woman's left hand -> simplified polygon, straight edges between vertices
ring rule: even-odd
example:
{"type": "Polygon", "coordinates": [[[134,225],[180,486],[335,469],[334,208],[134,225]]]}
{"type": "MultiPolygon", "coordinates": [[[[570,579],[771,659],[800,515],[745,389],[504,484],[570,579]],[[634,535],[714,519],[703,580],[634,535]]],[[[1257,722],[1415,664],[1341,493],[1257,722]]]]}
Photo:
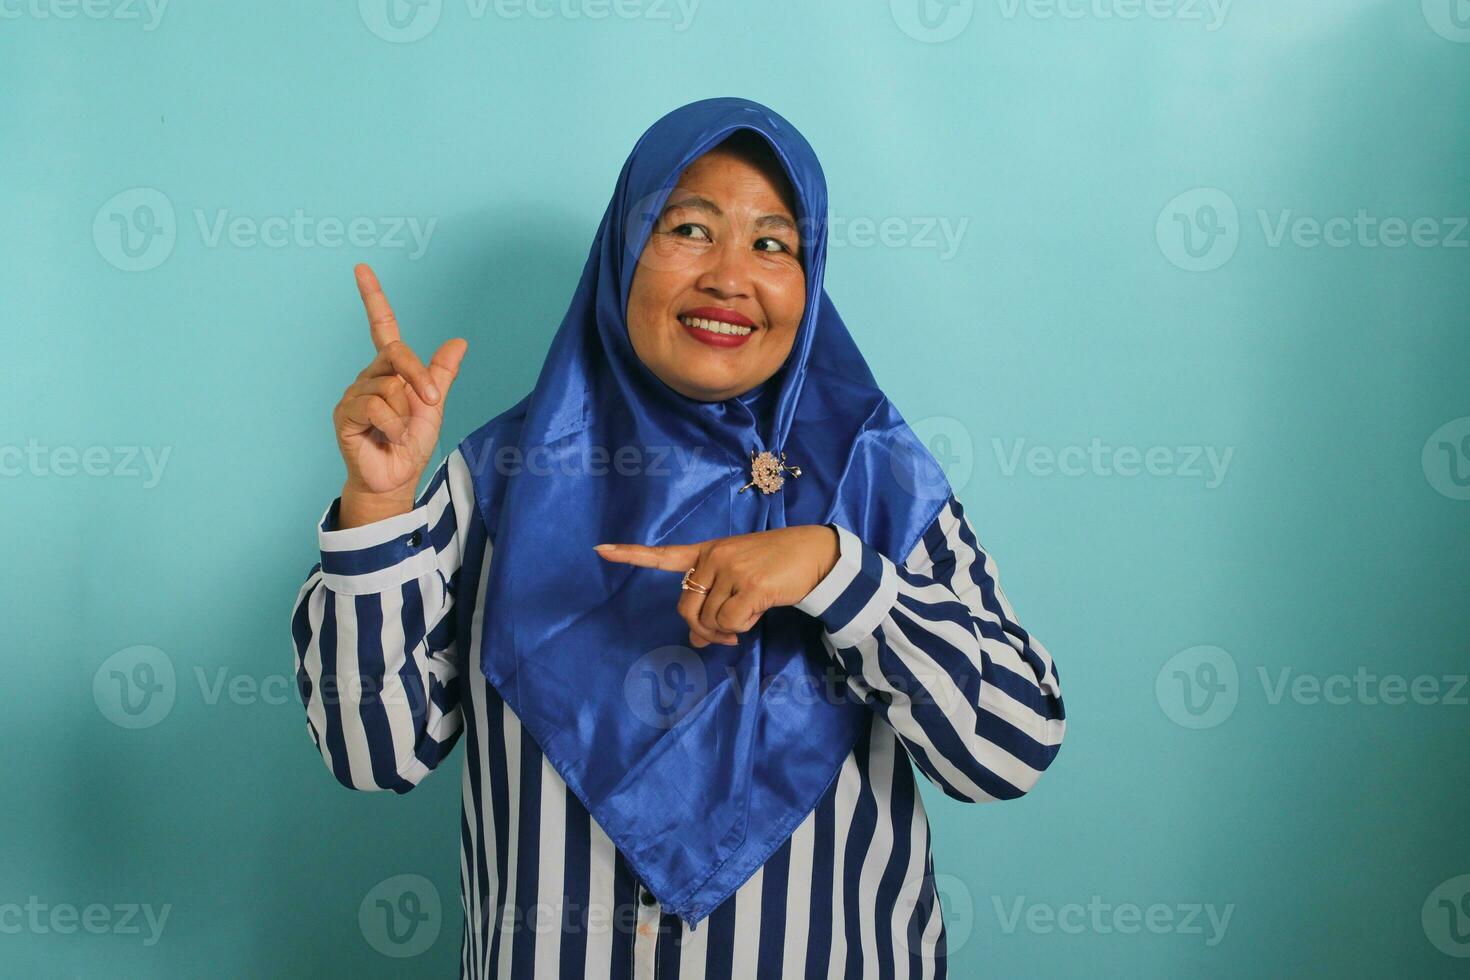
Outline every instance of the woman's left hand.
{"type": "Polygon", "coordinates": [[[797,604],[834,568],[839,554],[837,532],[825,525],[801,525],[680,545],[597,544],[596,551],[606,560],[680,573],[693,569],[691,581],[708,589],[707,594],[685,589],[676,609],[690,626],[690,641],[694,647],[738,643],[737,633],[748,631],[769,608],[797,604]]]}

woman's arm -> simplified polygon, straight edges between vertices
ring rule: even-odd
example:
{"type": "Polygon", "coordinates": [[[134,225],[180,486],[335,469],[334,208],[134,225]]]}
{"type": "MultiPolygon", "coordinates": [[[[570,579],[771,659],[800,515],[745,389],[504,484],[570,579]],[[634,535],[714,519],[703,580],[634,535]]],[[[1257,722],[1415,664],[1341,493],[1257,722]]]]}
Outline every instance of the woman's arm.
{"type": "Polygon", "coordinates": [[[901,567],[838,526],[840,556],[835,567],[796,607],[823,621],[825,648],[847,674],[847,683],[891,725],[920,769],[949,796],[971,803],[1018,797],[1031,789],[1058,752],[1066,723],[1058,675],[1049,653],[1019,625],[1000,587],[995,563],[982,549],[959,501],[952,497],[901,567]]]}
{"type": "Polygon", "coordinates": [[[463,727],[455,650],[455,587],[461,560],[462,534],[474,500],[460,491],[469,485],[469,474],[457,449],[440,465],[412,511],[357,527],[337,529],[340,496],[328,507],[318,530],[322,561],[312,567],[294,605],[291,624],[298,691],[306,711],[307,729],[333,776],[349,789],[410,791],[451,751],[463,727]]]}

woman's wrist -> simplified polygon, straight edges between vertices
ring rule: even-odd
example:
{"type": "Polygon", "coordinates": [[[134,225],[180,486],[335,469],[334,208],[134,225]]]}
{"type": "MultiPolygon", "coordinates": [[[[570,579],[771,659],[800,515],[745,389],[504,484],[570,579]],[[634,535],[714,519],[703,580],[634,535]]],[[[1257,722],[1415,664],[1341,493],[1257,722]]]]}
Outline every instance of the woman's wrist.
{"type": "Polygon", "coordinates": [[[374,493],[355,488],[350,484],[345,484],[341,493],[337,524],[340,530],[362,526],[407,513],[414,509],[415,501],[411,487],[406,495],[402,491],[383,494],[374,493]]]}
{"type": "Polygon", "coordinates": [[[813,588],[830,574],[835,567],[840,557],[840,539],[834,527],[829,524],[809,525],[814,543],[814,554],[817,560],[816,569],[816,580],[812,584],[813,588]]]}

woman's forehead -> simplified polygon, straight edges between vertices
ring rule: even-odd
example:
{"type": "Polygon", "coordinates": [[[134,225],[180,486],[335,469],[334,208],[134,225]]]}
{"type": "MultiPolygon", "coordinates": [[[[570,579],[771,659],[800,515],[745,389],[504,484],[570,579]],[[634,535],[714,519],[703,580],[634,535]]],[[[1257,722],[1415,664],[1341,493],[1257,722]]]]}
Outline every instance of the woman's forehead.
{"type": "Polygon", "coordinates": [[[712,203],[717,211],[720,204],[747,201],[754,207],[762,207],[794,218],[797,204],[791,183],[779,161],[771,154],[769,159],[753,158],[744,153],[734,152],[721,145],[709,151],[689,164],[680,176],[674,191],[669,196],[665,207],[688,206],[709,208],[712,203]]]}

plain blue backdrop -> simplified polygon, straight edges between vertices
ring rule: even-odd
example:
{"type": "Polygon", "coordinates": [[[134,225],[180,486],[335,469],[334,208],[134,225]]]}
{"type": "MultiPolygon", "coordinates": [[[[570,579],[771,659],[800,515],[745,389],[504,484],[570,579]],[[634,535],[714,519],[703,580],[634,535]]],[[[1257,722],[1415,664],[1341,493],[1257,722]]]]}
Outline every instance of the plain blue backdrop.
{"type": "Polygon", "coordinates": [[[1060,757],[1029,796],[1005,805],[961,805],[925,785],[954,976],[1458,975],[1470,953],[1467,534],[1470,524],[1470,229],[1470,4],[1463,0],[905,0],[802,4],[721,0],[364,0],[360,3],[0,0],[0,308],[6,368],[0,394],[6,629],[0,853],[0,976],[453,976],[458,956],[458,753],[412,795],[352,794],[333,782],[310,742],[291,681],[290,606],[316,555],[314,524],[343,481],[329,413],[373,352],[350,269],[372,262],[418,352],[460,335],[471,344],[449,407],[441,451],[529,390],[632,141],[661,113],[696,98],[735,94],[768,103],[804,131],[825,165],[833,204],[828,289],[888,394],[945,463],[1019,615],[1057,660],[1070,726],[1060,757]],[[423,875],[442,902],[438,939],[411,959],[380,953],[358,913],[372,889],[398,875],[423,875]]]}

